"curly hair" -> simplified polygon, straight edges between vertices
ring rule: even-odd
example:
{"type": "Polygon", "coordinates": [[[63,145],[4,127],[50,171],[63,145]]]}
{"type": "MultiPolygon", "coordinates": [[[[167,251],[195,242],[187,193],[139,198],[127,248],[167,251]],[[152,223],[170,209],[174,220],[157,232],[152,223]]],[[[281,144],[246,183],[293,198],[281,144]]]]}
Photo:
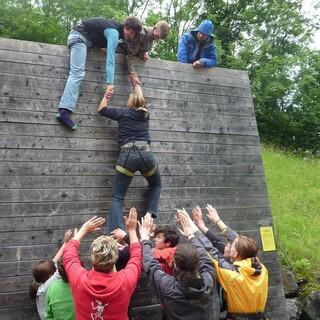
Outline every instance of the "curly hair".
{"type": "Polygon", "coordinates": [[[97,238],[92,242],[91,247],[91,259],[93,266],[93,268],[97,271],[108,273],[112,271],[113,267],[116,262],[118,258],[118,246],[116,241],[112,238],[104,235],[97,238]]]}
{"type": "Polygon", "coordinates": [[[158,234],[162,233],[164,235],[165,243],[170,243],[170,247],[176,247],[179,242],[179,235],[175,229],[165,226],[159,227],[157,227],[155,231],[155,236],[158,234]]]}

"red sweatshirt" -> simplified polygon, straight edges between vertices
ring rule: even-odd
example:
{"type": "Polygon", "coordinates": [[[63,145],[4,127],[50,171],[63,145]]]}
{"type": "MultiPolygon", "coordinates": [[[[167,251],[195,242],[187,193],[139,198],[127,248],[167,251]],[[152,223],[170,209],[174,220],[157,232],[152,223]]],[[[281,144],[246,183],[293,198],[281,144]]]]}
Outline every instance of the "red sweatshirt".
{"type": "Polygon", "coordinates": [[[166,273],[170,275],[173,275],[173,258],[175,254],[176,248],[177,247],[167,247],[169,248],[159,249],[153,248],[152,251],[154,257],[160,262],[162,270],[166,273]]]}
{"type": "Polygon", "coordinates": [[[70,240],[67,244],[64,250],[63,259],[64,266],[68,277],[74,300],[76,320],[128,320],[127,313],[130,299],[134,291],[141,273],[142,266],[141,262],[142,254],[140,243],[134,243],[130,245],[130,258],[125,268],[118,272],[113,272],[109,274],[92,270],[87,270],[81,266],[78,251],[80,244],[78,240],[70,240]]]}

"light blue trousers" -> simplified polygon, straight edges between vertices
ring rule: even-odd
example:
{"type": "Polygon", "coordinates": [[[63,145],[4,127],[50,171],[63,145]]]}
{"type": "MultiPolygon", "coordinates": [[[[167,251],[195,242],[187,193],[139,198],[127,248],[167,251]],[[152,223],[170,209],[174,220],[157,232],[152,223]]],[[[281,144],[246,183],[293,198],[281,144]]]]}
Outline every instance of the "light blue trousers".
{"type": "Polygon", "coordinates": [[[85,75],[85,71],[87,52],[87,47],[91,46],[91,43],[83,35],[76,31],[72,30],[68,37],[67,43],[70,48],[70,69],[69,74],[65,88],[59,104],[59,108],[64,108],[69,110],[74,113],[76,110],[79,93],[80,85],[85,75]]]}

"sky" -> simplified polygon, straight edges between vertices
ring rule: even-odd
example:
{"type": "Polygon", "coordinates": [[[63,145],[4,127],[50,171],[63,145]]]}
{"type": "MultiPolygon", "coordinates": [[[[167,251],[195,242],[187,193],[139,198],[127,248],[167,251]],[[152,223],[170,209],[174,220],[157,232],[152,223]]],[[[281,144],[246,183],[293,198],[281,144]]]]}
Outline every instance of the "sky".
{"type": "MultiPolygon", "coordinates": [[[[315,19],[319,19],[320,13],[320,0],[303,0],[303,11],[306,15],[307,16],[315,19]],[[318,8],[315,8],[315,7],[318,3],[318,8]]],[[[320,50],[320,29],[318,30],[316,30],[313,37],[313,42],[311,46],[311,48],[320,50]]]]}

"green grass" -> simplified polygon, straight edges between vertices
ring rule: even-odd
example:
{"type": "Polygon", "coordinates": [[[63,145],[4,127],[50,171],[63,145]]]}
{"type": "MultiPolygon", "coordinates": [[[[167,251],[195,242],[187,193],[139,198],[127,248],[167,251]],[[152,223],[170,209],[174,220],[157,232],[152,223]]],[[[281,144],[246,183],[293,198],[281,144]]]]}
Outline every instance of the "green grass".
{"type": "Polygon", "coordinates": [[[277,245],[280,250],[281,264],[290,265],[298,278],[308,280],[308,287],[320,286],[319,280],[320,278],[320,160],[307,158],[287,153],[268,147],[263,147],[263,159],[268,189],[269,197],[271,204],[277,245]]]}

